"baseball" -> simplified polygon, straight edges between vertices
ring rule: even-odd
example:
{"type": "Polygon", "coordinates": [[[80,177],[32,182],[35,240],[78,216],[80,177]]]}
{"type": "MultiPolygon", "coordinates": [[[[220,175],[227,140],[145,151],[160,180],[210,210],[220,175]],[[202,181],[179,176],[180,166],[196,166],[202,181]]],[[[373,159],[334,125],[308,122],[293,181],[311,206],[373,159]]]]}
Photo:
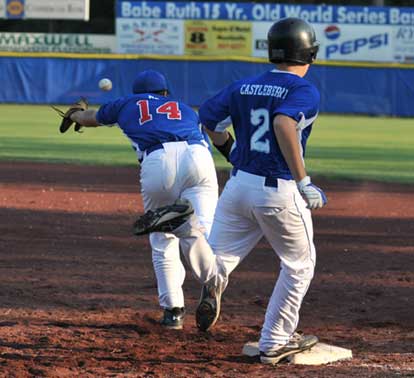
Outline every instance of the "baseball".
{"type": "Polygon", "coordinates": [[[100,80],[98,84],[100,89],[104,91],[110,91],[112,88],[112,82],[111,80],[107,78],[104,78],[100,80]]]}

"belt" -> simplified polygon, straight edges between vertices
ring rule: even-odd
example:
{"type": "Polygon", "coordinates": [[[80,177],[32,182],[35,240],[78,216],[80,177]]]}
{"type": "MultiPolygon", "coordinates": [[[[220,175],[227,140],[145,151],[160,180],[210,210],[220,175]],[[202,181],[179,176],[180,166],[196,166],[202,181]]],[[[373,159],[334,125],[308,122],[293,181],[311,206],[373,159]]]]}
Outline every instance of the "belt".
{"type": "MultiPolygon", "coordinates": [[[[164,147],[162,143],[160,143],[151,146],[145,150],[145,156],[147,156],[153,152],[159,150],[164,149],[164,147]]],[[[192,145],[196,144],[204,146],[206,145],[200,140],[187,140],[189,141],[185,141],[188,145],[192,145]]],[[[175,141],[173,142],[167,142],[165,143],[183,142],[181,141],[175,141]]]]}
{"type": "MultiPolygon", "coordinates": [[[[278,186],[278,179],[273,177],[266,177],[257,175],[253,175],[255,176],[262,177],[264,180],[264,186],[269,187],[277,188],[278,186]]],[[[235,176],[239,170],[240,169],[234,168],[232,170],[232,175],[235,176]]]]}

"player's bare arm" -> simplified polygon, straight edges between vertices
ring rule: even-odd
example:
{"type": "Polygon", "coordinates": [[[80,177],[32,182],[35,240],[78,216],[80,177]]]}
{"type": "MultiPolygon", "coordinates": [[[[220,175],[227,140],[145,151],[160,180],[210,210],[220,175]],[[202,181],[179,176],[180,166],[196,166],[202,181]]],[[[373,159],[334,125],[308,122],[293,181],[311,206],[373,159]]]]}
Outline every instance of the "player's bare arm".
{"type": "Polygon", "coordinates": [[[89,109],[89,110],[82,111],[78,111],[72,114],[70,117],[74,122],[78,123],[83,126],[88,127],[95,127],[100,126],[100,124],[96,119],[96,115],[97,111],[93,109],[89,109]]]}
{"type": "Polygon", "coordinates": [[[310,178],[306,172],[300,149],[300,145],[298,140],[296,128],[297,122],[293,119],[287,116],[279,114],[274,118],[273,125],[274,131],[283,155],[290,170],[296,182],[300,192],[308,204],[308,208],[313,209],[321,208],[327,203],[327,199],[323,191],[311,182],[310,178]]]}
{"type": "Polygon", "coordinates": [[[220,132],[212,131],[207,128],[205,128],[206,131],[213,143],[213,144],[221,154],[225,157],[227,161],[229,161],[229,157],[232,146],[234,142],[234,140],[231,134],[227,131],[220,132]]]}
{"type": "Polygon", "coordinates": [[[296,128],[297,123],[293,118],[280,114],[274,118],[273,125],[274,131],[283,155],[296,182],[300,182],[307,175],[305,169],[299,145],[296,128]]]}
{"type": "Polygon", "coordinates": [[[227,131],[221,132],[212,131],[207,128],[205,128],[206,131],[209,136],[214,144],[220,146],[225,144],[229,137],[229,133],[227,131]]]}

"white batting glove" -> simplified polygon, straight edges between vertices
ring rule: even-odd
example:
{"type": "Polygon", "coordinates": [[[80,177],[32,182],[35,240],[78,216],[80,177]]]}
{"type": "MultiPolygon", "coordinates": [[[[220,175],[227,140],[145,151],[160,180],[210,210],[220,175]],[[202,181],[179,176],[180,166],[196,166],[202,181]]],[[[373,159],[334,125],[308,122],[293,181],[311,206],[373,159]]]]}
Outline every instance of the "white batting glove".
{"type": "Polygon", "coordinates": [[[309,176],[307,176],[297,183],[298,190],[304,198],[307,203],[309,209],[315,209],[322,208],[327,202],[327,198],[322,189],[311,183],[311,180],[309,176]]]}

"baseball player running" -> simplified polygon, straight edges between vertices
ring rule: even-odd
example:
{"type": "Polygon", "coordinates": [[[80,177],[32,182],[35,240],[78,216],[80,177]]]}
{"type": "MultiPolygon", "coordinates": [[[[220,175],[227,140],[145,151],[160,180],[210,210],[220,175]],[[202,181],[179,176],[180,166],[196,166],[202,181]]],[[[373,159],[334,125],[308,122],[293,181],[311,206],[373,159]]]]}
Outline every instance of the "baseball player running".
{"type": "MultiPolygon", "coordinates": [[[[133,84],[133,94],[115,100],[102,105],[99,110],[69,109],[63,122],[76,123],[75,130],[80,125],[85,126],[118,125],[131,142],[141,164],[141,190],[145,212],[180,199],[190,200],[200,222],[203,234],[207,237],[210,232],[218,195],[218,187],[213,159],[200,129],[198,116],[193,109],[183,103],[168,97],[168,89],[165,77],[157,71],[147,70],[139,74],[133,84]]],[[[158,285],[159,302],[165,313],[161,322],[167,328],[182,329],[185,311],[182,286],[185,278],[185,269],[180,259],[179,244],[177,237],[170,233],[156,232],[149,235],[152,252],[152,258],[158,285]]],[[[66,132],[67,125],[61,130],[66,132]]]]}
{"type": "MultiPolygon", "coordinates": [[[[204,284],[196,315],[197,326],[202,330],[209,330],[219,317],[221,295],[227,285],[230,274],[264,235],[281,261],[280,273],[268,305],[259,343],[261,363],[274,364],[290,355],[311,348],[319,340],[314,336],[307,336],[296,333],[301,305],[314,274],[315,256],[311,210],[320,208],[328,202],[322,190],[313,184],[306,172],[303,159],[307,141],[318,113],[319,94],[316,88],[303,78],[316,57],[318,48],[313,28],[306,22],[297,18],[287,18],[274,23],[268,33],[268,47],[269,59],[276,67],[270,71],[235,82],[204,103],[199,110],[199,115],[213,142],[233,166],[232,174],[219,199],[208,244],[200,232],[194,217],[175,229],[174,233],[178,236],[185,255],[191,264],[202,264],[204,274],[198,278],[204,284]],[[229,116],[235,131],[235,142],[224,126],[229,116]]],[[[163,228],[166,215],[175,216],[166,206],[148,217],[139,218],[135,226],[135,233],[145,232],[151,218],[152,229],[163,228]]]]}

